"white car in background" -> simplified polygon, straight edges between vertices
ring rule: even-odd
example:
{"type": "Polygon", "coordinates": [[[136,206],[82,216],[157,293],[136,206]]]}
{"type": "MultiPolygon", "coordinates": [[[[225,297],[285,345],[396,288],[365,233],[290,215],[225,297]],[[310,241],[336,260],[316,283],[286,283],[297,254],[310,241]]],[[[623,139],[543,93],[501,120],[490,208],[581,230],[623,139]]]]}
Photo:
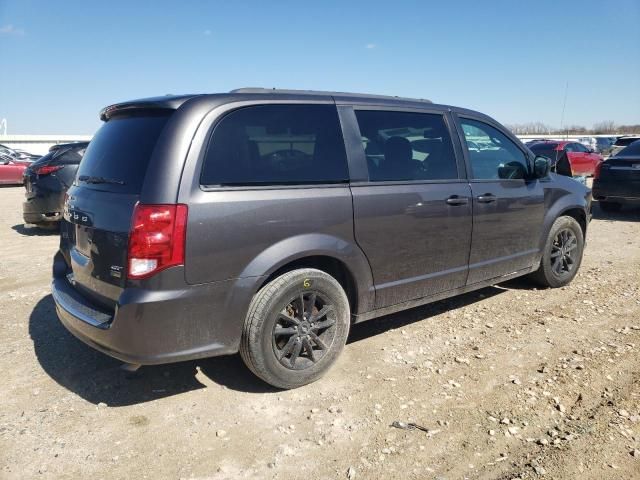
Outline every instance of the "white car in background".
{"type": "Polygon", "coordinates": [[[597,141],[596,137],[591,136],[587,136],[585,137],[579,137],[578,136],[577,141],[593,151],[597,151],[597,141]]]}

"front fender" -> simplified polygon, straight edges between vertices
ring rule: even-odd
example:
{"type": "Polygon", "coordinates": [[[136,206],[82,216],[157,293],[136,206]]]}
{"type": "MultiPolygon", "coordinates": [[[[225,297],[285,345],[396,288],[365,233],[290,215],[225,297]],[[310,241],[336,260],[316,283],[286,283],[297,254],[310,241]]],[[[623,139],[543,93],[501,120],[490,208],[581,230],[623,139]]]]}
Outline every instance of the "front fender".
{"type": "Polygon", "coordinates": [[[589,212],[591,200],[591,190],[567,177],[557,176],[555,183],[565,187],[566,188],[551,188],[545,189],[545,216],[538,244],[539,246],[539,253],[535,264],[538,264],[543,254],[546,241],[554,221],[559,217],[572,210],[578,210],[583,211],[587,224],[589,220],[589,212]]]}

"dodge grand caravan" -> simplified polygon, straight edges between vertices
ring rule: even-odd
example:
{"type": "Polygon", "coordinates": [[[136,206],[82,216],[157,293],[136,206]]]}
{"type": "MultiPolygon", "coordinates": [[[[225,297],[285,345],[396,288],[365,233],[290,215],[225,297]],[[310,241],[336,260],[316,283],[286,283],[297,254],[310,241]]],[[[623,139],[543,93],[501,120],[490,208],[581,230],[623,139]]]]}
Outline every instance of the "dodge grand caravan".
{"type": "Polygon", "coordinates": [[[54,258],[52,291],[60,320],[80,340],[135,367],[239,352],[247,365],[258,377],[279,388],[294,388],[315,380],[327,371],[344,347],[351,324],[527,275],[545,287],[559,287],[571,282],[580,267],[591,202],[590,190],[572,179],[550,173],[548,159],[536,156],[498,122],[478,112],[411,99],[353,94],[254,89],[239,89],[226,94],[170,96],[132,101],[109,106],[100,113],[103,123],[87,149],[64,207],[59,253],[54,258]]]}

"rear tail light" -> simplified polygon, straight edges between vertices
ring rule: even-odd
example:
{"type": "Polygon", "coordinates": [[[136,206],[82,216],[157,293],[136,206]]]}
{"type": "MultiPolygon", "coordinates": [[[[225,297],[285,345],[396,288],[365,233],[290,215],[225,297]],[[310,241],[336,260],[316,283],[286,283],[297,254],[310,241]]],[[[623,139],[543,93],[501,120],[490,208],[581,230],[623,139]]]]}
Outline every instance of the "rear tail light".
{"type": "Polygon", "coordinates": [[[48,165],[37,168],[35,171],[36,174],[41,176],[46,175],[48,175],[59,170],[64,167],[61,165],[56,165],[58,166],[52,165],[48,165]]]}
{"type": "Polygon", "coordinates": [[[593,178],[594,180],[599,178],[601,171],[602,166],[604,162],[601,161],[597,163],[595,168],[593,178]]]}
{"type": "Polygon", "coordinates": [[[187,205],[180,204],[162,205],[153,205],[137,204],[134,210],[128,248],[128,278],[133,279],[145,278],[171,266],[184,264],[185,239],[188,209],[187,205]]]}

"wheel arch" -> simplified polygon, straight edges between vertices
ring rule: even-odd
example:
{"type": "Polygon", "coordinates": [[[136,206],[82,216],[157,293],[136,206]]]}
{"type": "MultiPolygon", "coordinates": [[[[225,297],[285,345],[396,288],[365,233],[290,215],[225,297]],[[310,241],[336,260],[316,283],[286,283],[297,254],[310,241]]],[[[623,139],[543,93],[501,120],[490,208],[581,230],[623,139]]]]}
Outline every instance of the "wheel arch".
{"type": "Polygon", "coordinates": [[[585,240],[588,226],[587,204],[584,200],[574,195],[567,195],[557,200],[548,210],[545,217],[541,234],[539,241],[539,251],[534,266],[538,265],[542,257],[547,238],[555,220],[562,216],[569,216],[575,219],[580,226],[585,240]]]}
{"type": "Polygon", "coordinates": [[[286,272],[300,268],[316,268],[334,277],[341,284],[348,296],[352,314],[361,313],[371,310],[375,303],[372,272],[368,262],[362,251],[355,244],[327,234],[306,234],[289,238],[272,245],[264,250],[249,263],[242,273],[242,277],[259,277],[261,281],[256,285],[255,291],[259,290],[273,279],[286,272]]]}
{"type": "Polygon", "coordinates": [[[563,210],[558,216],[568,216],[573,218],[577,221],[581,228],[583,234],[583,238],[586,238],[587,228],[588,225],[586,212],[583,207],[571,207],[563,210]]]}

